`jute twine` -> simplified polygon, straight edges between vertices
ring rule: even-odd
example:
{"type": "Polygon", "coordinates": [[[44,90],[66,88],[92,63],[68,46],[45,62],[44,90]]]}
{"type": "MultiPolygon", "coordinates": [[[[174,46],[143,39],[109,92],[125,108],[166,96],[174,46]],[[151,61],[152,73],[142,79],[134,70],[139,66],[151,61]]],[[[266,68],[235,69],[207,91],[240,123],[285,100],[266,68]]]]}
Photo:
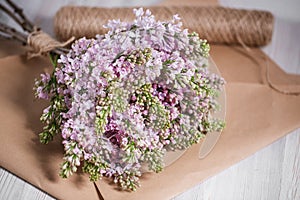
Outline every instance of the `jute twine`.
{"type": "MultiPolygon", "coordinates": [[[[184,28],[197,32],[202,39],[207,39],[209,43],[213,43],[235,45],[241,45],[241,42],[249,47],[266,45],[271,41],[272,35],[274,18],[270,12],[253,10],[248,10],[218,7],[201,7],[182,6],[178,7],[148,7],[158,20],[163,21],[170,20],[173,14],[179,14],[182,20],[184,28]]],[[[102,25],[107,24],[108,20],[116,19],[120,19],[123,21],[132,21],[134,18],[132,8],[102,8],[80,7],[63,7],[56,13],[54,25],[57,37],[61,40],[65,40],[73,36],[79,38],[84,36],[89,38],[93,37],[97,34],[103,34],[108,31],[102,25]]]]}
{"type": "Polygon", "coordinates": [[[30,58],[46,54],[51,51],[55,49],[60,47],[64,47],[72,42],[76,38],[72,37],[69,37],[67,41],[62,43],[52,38],[51,36],[44,32],[35,28],[35,30],[29,34],[27,40],[27,44],[31,49],[32,50],[28,52],[28,58],[30,58]]]}

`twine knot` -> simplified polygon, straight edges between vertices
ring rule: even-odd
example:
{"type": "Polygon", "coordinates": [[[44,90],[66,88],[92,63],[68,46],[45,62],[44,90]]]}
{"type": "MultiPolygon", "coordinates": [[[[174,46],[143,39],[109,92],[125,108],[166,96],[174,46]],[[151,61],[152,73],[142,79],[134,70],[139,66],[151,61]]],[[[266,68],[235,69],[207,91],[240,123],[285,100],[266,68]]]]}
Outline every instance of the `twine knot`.
{"type": "Polygon", "coordinates": [[[35,30],[29,34],[28,38],[27,39],[27,44],[32,50],[28,52],[28,58],[32,58],[37,56],[44,55],[57,48],[58,48],[64,47],[69,44],[75,40],[75,37],[72,37],[67,40],[67,41],[62,43],[54,39],[49,35],[41,30],[35,28],[35,30]]]}

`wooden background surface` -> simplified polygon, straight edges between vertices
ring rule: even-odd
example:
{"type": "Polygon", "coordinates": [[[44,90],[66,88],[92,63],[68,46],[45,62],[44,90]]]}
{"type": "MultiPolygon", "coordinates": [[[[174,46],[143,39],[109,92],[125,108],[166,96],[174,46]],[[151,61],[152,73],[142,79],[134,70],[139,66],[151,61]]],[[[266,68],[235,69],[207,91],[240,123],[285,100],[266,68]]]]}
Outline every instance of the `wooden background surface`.
{"type": "MultiPolygon", "coordinates": [[[[246,159],[222,172],[180,195],[171,200],[238,200],[242,199],[249,200],[274,200],[278,199],[283,200],[296,200],[300,199],[300,129],[298,129],[246,159]]],[[[299,0],[291,0],[285,1],[275,0],[271,1],[263,0],[254,0],[250,1],[236,0],[220,0],[221,5],[244,8],[254,8],[270,10],[276,17],[274,34],[272,43],[263,49],[275,62],[287,72],[300,74],[300,47],[299,43],[300,29],[300,4],[299,0]]],[[[53,198],[20,179],[3,169],[0,169],[0,200],[52,200],[53,198]]],[[[56,8],[68,1],[54,0],[50,1],[39,1],[31,2],[30,6],[26,5],[25,9],[29,9],[31,13],[45,13],[41,8],[47,8],[46,4],[52,5],[56,8]]],[[[88,0],[84,1],[75,0],[71,0],[67,2],[79,4],[87,3],[90,5],[106,5],[107,1],[103,0],[95,1],[88,0]]],[[[130,5],[136,5],[140,2],[136,0],[111,0],[110,5],[130,5]]],[[[43,15],[36,15],[34,18],[44,26],[50,22],[46,15],[51,15],[50,11],[43,15]]],[[[160,0],[149,0],[143,2],[145,6],[160,0]]],[[[24,5],[25,0],[14,0],[24,5]]],[[[50,32],[51,27],[47,26],[50,32]]]]}

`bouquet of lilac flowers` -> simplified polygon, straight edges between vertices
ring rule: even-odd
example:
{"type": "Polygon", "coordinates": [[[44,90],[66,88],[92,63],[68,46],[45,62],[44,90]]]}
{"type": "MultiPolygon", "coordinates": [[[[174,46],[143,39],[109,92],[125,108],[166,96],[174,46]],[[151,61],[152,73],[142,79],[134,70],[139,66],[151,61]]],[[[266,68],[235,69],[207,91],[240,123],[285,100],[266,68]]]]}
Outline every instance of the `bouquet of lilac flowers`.
{"type": "Polygon", "coordinates": [[[40,120],[46,124],[43,131],[40,135],[40,142],[45,143],[50,142],[57,133],[62,135],[65,153],[60,175],[65,178],[71,175],[81,167],[83,171],[89,174],[91,181],[95,181],[104,176],[109,177],[124,189],[135,190],[139,185],[138,177],[142,174],[142,167],[147,166],[149,170],[157,172],[162,171],[164,164],[164,156],[167,151],[183,150],[200,141],[208,132],[221,130],[224,126],[224,122],[219,119],[215,119],[212,114],[218,107],[217,97],[224,82],[222,78],[217,75],[209,73],[208,66],[209,46],[205,40],[200,39],[196,33],[189,33],[181,28],[180,19],[176,14],[170,22],[157,22],[149,10],[134,9],[136,19],[130,23],[113,20],[106,25],[109,31],[104,35],[99,35],[94,39],[82,38],[75,42],[67,55],[61,55],[59,59],[52,59],[55,69],[52,74],[42,74],[41,79],[36,81],[36,97],[50,100],[50,105],[44,111],[40,120]]]}

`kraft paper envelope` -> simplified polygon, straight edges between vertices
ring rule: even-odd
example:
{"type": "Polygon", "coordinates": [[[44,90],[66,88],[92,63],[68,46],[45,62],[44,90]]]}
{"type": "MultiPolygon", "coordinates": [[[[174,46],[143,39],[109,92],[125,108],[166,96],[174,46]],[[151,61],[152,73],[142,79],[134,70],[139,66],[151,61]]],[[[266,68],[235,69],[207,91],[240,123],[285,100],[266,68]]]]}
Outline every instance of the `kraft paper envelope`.
{"type": "MultiPolygon", "coordinates": [[[[273,83],[285,90],[300,91],[300,76],[290,75],[285,73],[258,49],[252,49],[250,53],[238,47],[218,46],[212,46],[211,54],[213,59],[227,82],[226,87],[227,104],[226,117],[226,127],[213,151],[204,159],[198,160],[199,144],[192,147],[177,161],[159,174],[151,173],[145,173],[141,179],[142,186],[135,192],[124,192],[114,189],[115,185],[110,184],[106,179],[97,182],[98,187],[106,200],[128,199],[132,200],[147,199],[169,199],[190,188],[245,158],[300,126],[300,96],[284,95],[273,90],[267,85],[265,78],[266,65],[270,70],[270,77],[273,83]]],[[[0,59],[0,166],[4,168],[53,196],[59,199],[98,199],[97,191],[85,174],[78,173],[66,180],[59,177],[59,165],[62,161],[63,149],[58,135],[54,141],[47,145],[40,144],[37,135],[42,128],[39,118],[46,103],[40,100],[35,100],[32,89],[34,81],[45,68],[51,69],[51,65],[47,58],[35,58],[28,61],[25,56],[10,56],[0,59]]]]}

